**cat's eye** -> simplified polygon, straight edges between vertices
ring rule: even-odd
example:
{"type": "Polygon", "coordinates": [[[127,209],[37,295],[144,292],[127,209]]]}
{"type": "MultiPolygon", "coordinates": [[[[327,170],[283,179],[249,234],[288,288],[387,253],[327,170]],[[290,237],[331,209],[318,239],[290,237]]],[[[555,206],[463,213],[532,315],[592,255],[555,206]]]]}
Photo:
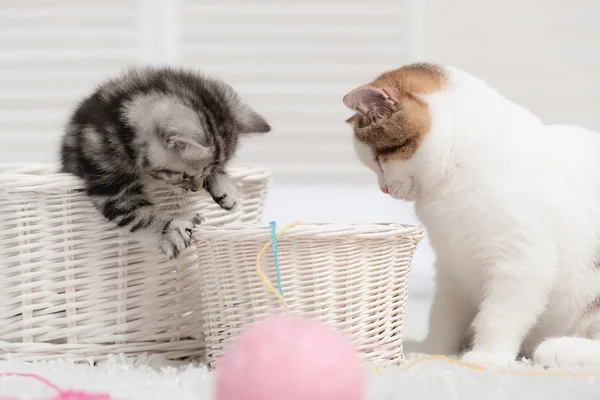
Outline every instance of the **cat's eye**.
{"type": "Polygon", "coordinates": [[[377,157],[376,155],[375,160],[375,161],[380,171],[383,171],[383,169],[381,165],[381,162],[378,155],[377,157]]]}
{"type": "Polygon", "coordinates": [[[184,172],[183,175],[183,179],[189,179],[191,176],[184,172]]]}
{"type": "Polygon", "coordinates": [[[398,151],[407,146],[410,142],[409,140],[405,140],[405,141],[397,145],[390,146],[378,149],[377,151],[378,155],[387,155],[392,154],[398,151]]]}

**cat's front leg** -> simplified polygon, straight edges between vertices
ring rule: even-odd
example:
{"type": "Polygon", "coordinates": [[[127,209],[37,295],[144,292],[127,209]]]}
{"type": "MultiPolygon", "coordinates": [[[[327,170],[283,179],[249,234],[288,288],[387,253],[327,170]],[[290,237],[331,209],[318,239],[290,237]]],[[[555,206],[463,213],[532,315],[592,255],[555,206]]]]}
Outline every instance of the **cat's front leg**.
{"type": "Polygon", "coordinates": [[[412,350],[423,353],[434,354],[452,355],[459,354],[466,337],[469,326],[473,319],[475,312],[474,307],[470,305],[460,284],[451,275],[452,268],[438,268],[434,297],[429,316],[429,331],[423,342],[414,349],[407,348],[408,352],[412,350]]]}
{"type": "Polygon", "coordinates": [[[163,227],[158,237],[159,247],[169,259],[175,259],[186,249],[190,246],[192,237],[192,230],[194,226],[199,225],[204,222],[204,218],[197,214],[188,215],[164,221],[163,222],[163,227]]]}
{"type": "MultiPolygon", "coordinates": [[[[552,260],[544,260],[542,255],[540,258],[523,258],[512,260],[506,260],[490,265],[485,272],[485,279],[480,307],[473,323],[474,336],[472,350],[463,355],[463,361],[481,365],[496,366],[504,365],[515,361],[524,339],[546,307],[554,279],[554,271],[552,260]]],[[[529,251],[533,254],[541,254],[531,247],[529,251]]]]}
{"type": "Polygon", "coordinates": [[[157,247],[170,259],[174,259],[190,245],[193,226],[203,223],[203,218],[197,214],[185,215],[170,219],[164,217],[136,186],[120,190],[113,194],[100,195],[96,194],[102,188],[97,185],[88,191],[95,206],[107,219],[128,230],[143,242],[149,242],[157,247]]]}
{"type": "Polygon", "coordinates": [[[206,190],[209,192],[215,202],[225,210],[231,210],[237,205],[237,192],[236,187],[231,178],[226,174],[222,172],[216,172],[206,178],[204,185],[206,190]]]}

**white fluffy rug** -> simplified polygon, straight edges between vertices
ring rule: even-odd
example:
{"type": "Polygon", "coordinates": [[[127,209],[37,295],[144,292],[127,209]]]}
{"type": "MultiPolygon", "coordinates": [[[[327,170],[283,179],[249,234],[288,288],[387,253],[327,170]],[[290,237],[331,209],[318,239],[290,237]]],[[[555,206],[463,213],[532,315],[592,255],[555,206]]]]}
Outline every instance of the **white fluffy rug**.
{"type": "MultiPolygon", "coordinates": [[[[557,399],[600,399],[600,378],[590,378],[559,376],[505,375],[491,370],[479,371],[437,360],[420,363],[407,370],[401,366],[385,370],[381,376],[370,371],[370,380],[368,400],[417,399],[484,399],[488,400],[503,399],[542,399],[546,400],[557,399]]],[[[212,375],[201,365],[171,365],[158,357],[143,357],[128,360],[115,356],[96,366],[92,366],[55,361],[28,364],[17,361],[0,361],[0,373],[14,372],[33,373],[42,376],[64,390],[81,390],[98,394],[109,394],[112,399],[127,400],[148,400],[155,399],[178,400],[212,400],[212,375]]],[[[55,392],[30,378],[1,376],[0,381],[0,400],[47,399],[57,396],[55,392]]],[[[542,370],[526,363],[517,363],[511,370],[532,371],[542,370]]],[[[417,357],[409,355],[409,362],[417,357]]]]}

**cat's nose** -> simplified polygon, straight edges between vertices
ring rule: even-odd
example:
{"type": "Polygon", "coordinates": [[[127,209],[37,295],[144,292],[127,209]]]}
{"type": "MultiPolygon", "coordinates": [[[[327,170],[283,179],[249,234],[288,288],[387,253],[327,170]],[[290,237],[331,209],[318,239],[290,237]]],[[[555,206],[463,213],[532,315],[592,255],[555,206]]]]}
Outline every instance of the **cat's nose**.
{"type": "Polygon", "coordinates": [[[389,190],[387,185],[383,185],[380,189],[381,189],[381,191],[385,194],[389,194],[389,190]]]}

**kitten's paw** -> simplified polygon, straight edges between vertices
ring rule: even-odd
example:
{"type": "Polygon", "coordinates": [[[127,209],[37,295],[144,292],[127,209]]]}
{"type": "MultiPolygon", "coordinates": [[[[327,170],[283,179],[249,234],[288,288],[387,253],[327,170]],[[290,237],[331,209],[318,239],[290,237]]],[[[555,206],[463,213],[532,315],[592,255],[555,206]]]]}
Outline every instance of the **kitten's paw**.
{"type": "Polygon", "coordinates": [[[221,174],[217,174],[209,179],[209,191],[214,201],[222,208],[226,210],[231,210],[237,205],[237,190],[236,186],[227,175],[221,174]]]}
{"type": "Polygon", "coordinates": [[[546,340],[540,344],[534,353],[533,358],[534,362],[545,367],[566,367],[592,365],[596,366],[600,365],[600,359],[595,354],[594,348],[600,347],[596,342],[585,338],[565,337],[560,337],[546,340]]]}
{"type": "Polygon", "coordinates": [[[214,201],[222,208],[226,210],[232,210],[236,206],[237,202],[237,189],[234,183],[226,179],[222,179],[219,186],[214,190],[213,197],[214,201]]]}
{"type": "Polygon", "coordinates": [[[196,214],[193,215],[191,219],[193,225],[199,225],[204,223],[205,222],[205,218],[201,216],[202,215],[196,213],[196,214]]]}
{"type": "Polygon", "coordinates": [[[492,353],[479,351],[469,351],[462,356],[461,360],[466,363],[484,367],[489,368],[494,368],[503,367],[511,364],[515,362],[515,358],[509,355],[492,353]]]}
{"type": "Polygon", "coordinates": [[[233,209],[237,204],[237,200],[235,194],[230,194],[232,193],[227,194],[227,193],[219,197],[214,199],[217,204],[222,208],[228,211],[233,209]]]}
{"type": "Polygon", "coordinates": [[[195,225],[193,221],[180,219],[174,219],[166,223],[163,229],[160,244],[160,248],[169,259],[176,259],[182,251],[183,252],[190,245],[192,236],[192,229],[195,225]]]}

